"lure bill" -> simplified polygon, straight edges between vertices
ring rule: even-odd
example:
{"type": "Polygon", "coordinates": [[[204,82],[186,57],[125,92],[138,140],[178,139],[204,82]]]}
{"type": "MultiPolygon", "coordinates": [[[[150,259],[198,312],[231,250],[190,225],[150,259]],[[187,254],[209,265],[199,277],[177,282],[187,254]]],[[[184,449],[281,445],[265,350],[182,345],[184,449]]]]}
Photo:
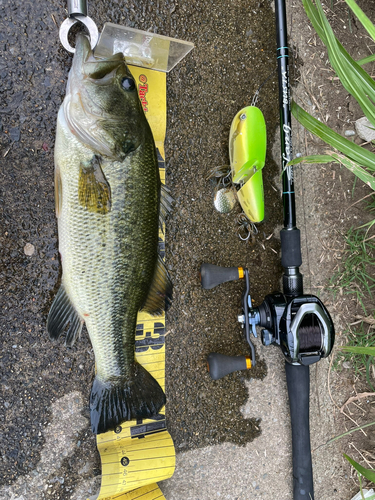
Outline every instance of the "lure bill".
{"type": "Polygon", "coordinates": [[[71,346],[78,337],[85,322],[93,346],[97,371],[90,396],[91,424],[94,434],[106,432],[125,420],[148,418],[156,415],[165,403],[165,395],[157,381],[134,358],[137,315],[140,309],[151,314],[161,314],[166,303],[170,302],[172,287],[166,270],[157,250],[159,225],[168,211],[171,199],[161,185],[154,140],[139,99],[135,82],[120,53],[100,60],[94,57],[87,38],[81,34],[77,39],[75,55],[69,77],[66,96],[58,114],[55,154],[56,211],[58,220],[59,247],[63,271],[61,286],[52,305],[47,322],[47,328],[51,338],[56,339],[66,330],[66,345],[71,346]]]}

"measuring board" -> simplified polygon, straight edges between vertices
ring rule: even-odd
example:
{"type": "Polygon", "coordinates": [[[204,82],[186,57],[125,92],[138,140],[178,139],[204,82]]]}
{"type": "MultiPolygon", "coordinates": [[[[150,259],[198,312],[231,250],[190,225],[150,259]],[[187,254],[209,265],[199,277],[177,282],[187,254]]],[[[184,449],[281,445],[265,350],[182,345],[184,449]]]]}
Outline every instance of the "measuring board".
{"type": "MultiPolygon", "coordinates": [[[[137,420],[123,422],[113,431],[97,435],[97,445],[102,464],[102,480],[100,492],[97,500],[166,500],[156,482],[171,478],[175,468],[175,451],[172,439],[166,428],[165,407],[153,419],[137,420]]],[[[129,66],[131,72],[136,81],[141,102],[154,136],[158,157],[161,182],[165,183],[164,145],[166,126],[166,73],[159,72],[133,66],[129,66]]],[[[165,315],[155,317],[141,311],[138,315],[135,342],[136,360],[151,373],[165,392],[165,315]]],[[[164,258],[164,234],[159,230],[159,252],[164,258]]]]}

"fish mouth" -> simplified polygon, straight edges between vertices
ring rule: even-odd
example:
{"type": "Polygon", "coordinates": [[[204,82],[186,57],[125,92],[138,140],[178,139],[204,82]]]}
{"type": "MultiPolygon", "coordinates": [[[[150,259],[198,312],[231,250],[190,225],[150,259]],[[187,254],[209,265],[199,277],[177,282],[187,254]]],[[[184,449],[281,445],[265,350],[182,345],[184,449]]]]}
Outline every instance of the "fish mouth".
{"type": "Polygon", "coordinates": [[[122,53],[117,53],[105,59],[100,59],[95,56],[91,48],[88,37],[82,34],[78,34],[76,42],[76,46],[72,69],[75,76],[79,76],[82,78],[88,78],[95,81],[100,80],[109,76],[115,72],[119,66],[126,62],[122,53]]]}

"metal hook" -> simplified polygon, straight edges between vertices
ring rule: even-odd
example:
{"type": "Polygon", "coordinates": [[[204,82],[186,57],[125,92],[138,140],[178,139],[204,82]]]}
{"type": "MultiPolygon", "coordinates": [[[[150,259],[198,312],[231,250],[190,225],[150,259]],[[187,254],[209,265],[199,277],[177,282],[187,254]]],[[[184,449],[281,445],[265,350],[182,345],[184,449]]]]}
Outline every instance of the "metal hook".
{"type": "Polygon", "coordinates": [[[238,215],[237,220],[237,221],[239,225],[237,232],[238,235],[241,241],[249,241],[250,237],[253,237],[257,235],[259,231],[256,225],[248,219],[244,213],[243,212],[238,215]]]}
{"type": "Polygon", "coordinates": [[[231,175],[231,170],[229,170],[228,174],[227,174],[220,179],[219,184],[222,183],[223,186],[226,187],[230,186],[232,184],[231,175]]]}
{"type": "Polygon", "coordinates": [[[94,49],[97,44],[99,36],[98,28],[94,22],[91,18],[83,15],[77,15],[74,17],[70,17],[65,20],[62,24],[59,31],[59,35],[61,43],[68,52],[73,53],[75,52],[75,48],[71,47],[68,41],[68,36],[69,32],[73,25],[79,22],[85,25],[88,30],[90,37],[90,43],[91,49],[94,49]]]}

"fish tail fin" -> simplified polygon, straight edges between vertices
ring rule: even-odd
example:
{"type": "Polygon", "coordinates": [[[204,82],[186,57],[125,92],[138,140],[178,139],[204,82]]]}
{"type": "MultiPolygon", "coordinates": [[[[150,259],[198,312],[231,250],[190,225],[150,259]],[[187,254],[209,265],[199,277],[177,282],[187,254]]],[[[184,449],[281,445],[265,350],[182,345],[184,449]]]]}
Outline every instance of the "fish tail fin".
{"type": "Polygon", "coordinates": [[[96,375],[93,385],[90,398],[91,422],[92,430],[94,434],[99,434],[112,430],[122,422],[127,420],[151,418],[156,415],[165,404],[165,395],[159,384],[151,374],[138,363],[135,361],[133,376],[129,381],[122,378],[111,381],[102,381],[96,375]]]}

